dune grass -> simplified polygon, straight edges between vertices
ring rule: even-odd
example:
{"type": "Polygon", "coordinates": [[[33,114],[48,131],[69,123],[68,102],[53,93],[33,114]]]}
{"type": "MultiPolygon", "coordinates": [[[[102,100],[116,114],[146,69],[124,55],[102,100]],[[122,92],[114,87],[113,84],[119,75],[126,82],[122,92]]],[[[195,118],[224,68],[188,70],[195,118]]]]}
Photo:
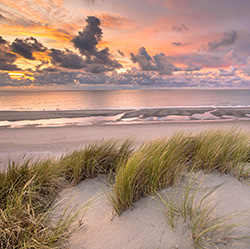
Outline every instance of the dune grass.
{"type": "Polygon", "coordinates": [[[110,197],[115,211],[120,214],[127,209],[132,207],[133,203],[142,197],[149,195],[155,191],[173,185],[181,176],[184,171],[195,171],[202,170],[208,173],[216,171],[223,174],[229,173],[235,176],[239,179],[249,177],[249,168],[247,171],[247,164],[249,161],[250,146],[249,145],[249,136],[235,129],[231,130],[220,130],[216,131],[210,130],[195,135],[189,134],[178,133],[170,138],[165,138],[144,144],[133,154],[123,166],[119,167],[117,172],[114,186],[110,197]]]}
{"type": "Polygon", "coordinates": [[[182,156],[185,152],[187,139],[181,134],[177,134],[169,139],[165,138],[150,142],[143,145],[130,157],[126,163],[119,167],[116,176],[113,191],[110,197],[112,201],[115,211],[119,214],[125,210],[132,207],[132,204],[143,196],[151,195],[155,189],[165,188],[172,185],[179,177],[179,173],[183,171],[185,167],[185,162],[186,158],[182,156]]]}
{"type": "Polygon", "coordinates": [[[214,200],[213,195],[221,185],[207,188],[202,186],[203,184],[202,179],[198,181],[199,175],[199,173],[194,175],[189,176],[184,184],[178,183],[171,189],[170,193],[162,195],[157,193],[164,205],[163,213],[166,220],[171,229],[174,230],[177,223],[181,223],[184,231],[188,233],[193,243],[194,248],[220,248],[220,245],[226,245],[230,244],[232,245],[236,242],[241,243],[245,243],[249,238],[245,236],[235,233],[235,228],[240,227],[241,223],[232,221],[236,216],[240,216],[240,214],[234,213],[218,217],[217,212],[217,204],[214,200]]]}
{"type": "Polygon", "coordinates": [[[62,240],[66,232],[66,230],[62,233],[58,233],[58,227],[53,228],[49,226],[49,214],[51,210],[51,204],[55,197],[61,186],[60,181],[60,174],[56,163],[50,160],[46,160],[42,161],[37,161],[33,163],[27,162],[20,166],[13,164],[9,166],[9,171],[0,173],[0,248],[49,248],[52,244],[58,240],[62,240]]]}
{"type": "MultiPolygon", "coordinates": [[[[202,170],[206,172],[218,171],[222,173],[229,173],[241,179],[249,178],[249,169],[247,165],[250,159],[249,136],[236,130],[221,130],[219,131],[207,131],[197,135],[180,133],[165,138],[142,144],[138,149],[134,150],[131,138],[121,143],[114,140],[105,141],[91,145],[82,150],[72,152],[58,160],[40,160],[33,162],[27,162],[20,165],[11,164],[6,172],[0,172],[0,248],[57,248],[70,232],[70,226],[75,219],[75,215],[65,217],[55,225],[51,225],[52,204],[61,188],[78,184],[82,180],[95,177],[101,174],[106,174],[112,177],[114,181],[110,197],[115,211],[120,214],[127,209],[132,207],[134,202],[145,196],[153,194],[158,190],[172,186],[181,180],[184,172],[190,172],[202,170]]],[[[185,212],[190,212],[190,201],[187,200],[185,212]]],[[[194,235],[194,237],[204,238],[202,236],[194,235]]],[[[169,210],[174,214],[175,210],[169,210]]]]}
{"type": "Polygon", "coordinates": [[[121,145],[115,140],[104,141],[102,142],[87,146],[85,149],[72,152],[71,154],[67,155],[60,160],[59,164],[63,171],[64,177],[66,179],[74,185],[76,185],[83,180],[89,178],[93,178],[101,174],[113,174],[121,164],[125,163],[132,152],[133,139],[126,139],[121,145]]]}
{"type": "Polygon", "coordinates": [[[76,151],[69,155],[64,156],[59,161],[47,160],[27,161],[20,165],[14,163],[10,163],[7,172],[0,172],[0,248],[58,248],[63,248],[62,242],[66,239],[71,230],[71,226],[78,216],[78,212],[74,213],[70,211],[65,212],[63,216],[56,224],[52,224],[53,204],[59,191],[64,187],[79,183],[83,179],[95,177],[99,174],[115,173],[116,167],[126,161],[132,151],[132,140],[129,139],[120,144],[116,141],[108,141],[97,144],[91,145],[80,151],[76,151]]]}
{"type": "Polygon", "coordinates": [[[230,130],[223,130],[225,131],[217,130],[218,131],[211,130],[204,132],[202,132],[194,137],[193,140],[194,140],[192,148],[189,156],[192,163],[191,167],[195,170],[203,170],[208,173],[216,170],[223,174],[228,173],[235,174],[240,177],[238,170],[237,171],[239,164],[249,161],[249,153],[250,149],[249,144],[249,136],[241,132],[237,131],[237,129],[230,130]]]}

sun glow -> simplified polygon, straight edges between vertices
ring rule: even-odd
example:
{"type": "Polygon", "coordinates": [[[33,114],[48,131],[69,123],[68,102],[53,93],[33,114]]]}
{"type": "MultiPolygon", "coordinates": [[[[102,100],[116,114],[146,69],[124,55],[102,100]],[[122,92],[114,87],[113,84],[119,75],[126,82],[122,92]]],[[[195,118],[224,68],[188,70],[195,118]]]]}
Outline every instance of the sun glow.
{"type": "Polygon", "coordinates": [[[36,79],[31,75],[26,75],[25,72],[8,72],[9,75],[11,79],[21,80],[24,79],[28,79],[32,81],[36,79]]]}

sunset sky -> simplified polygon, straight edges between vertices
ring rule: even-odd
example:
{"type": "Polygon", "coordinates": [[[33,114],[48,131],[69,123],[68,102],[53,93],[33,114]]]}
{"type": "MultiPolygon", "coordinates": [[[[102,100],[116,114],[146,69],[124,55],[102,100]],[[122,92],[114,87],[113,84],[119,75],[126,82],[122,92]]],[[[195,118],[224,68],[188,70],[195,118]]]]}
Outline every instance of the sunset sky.
{"type": "Polygon", "coordinates": [[[226,88],[250,88],[250,0],[244,0],[111,0],[0,0],[0,89],[104,89],[185,87],[226,88]]]}

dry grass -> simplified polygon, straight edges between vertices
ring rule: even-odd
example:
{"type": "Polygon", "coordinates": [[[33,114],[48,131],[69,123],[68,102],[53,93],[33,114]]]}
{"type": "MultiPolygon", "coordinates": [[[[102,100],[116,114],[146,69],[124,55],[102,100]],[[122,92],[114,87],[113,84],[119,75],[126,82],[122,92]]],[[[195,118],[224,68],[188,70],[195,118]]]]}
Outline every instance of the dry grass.
{"type": "Polygon", "coordinates": [[[209,131],[203,132],[197,135],[178,133],[171,137],[158,140],[145,144],[134,153],[123,166],[119,167],[111,195],[111,198],[115,211],[119,214],[125,210],[132,207],[133,203],[143,196],[149,195],[156,190],[171,186],[180,177],[180,173],[184,171],[195,171],[202,170],[208,173],[215,171],[224,174],[230,173],[240,179],[249,177],[249,169],[247,169],[247,164],[249,160],[249,154],[250,150],[249,141],[249,136],[234,129],[228,130],[209,131]]]}
{"type": "MultiPolygon", "coordinates": [[[[127,209],[132,207],[134,202],[144,196],[150,195],[161,189],[170,187],[180,180],[184,172],[190,172],[202,170],[206,172],[218,171],[223,174],[229,173],[241,179],[248,179],[250,175],[248,166],[250,155],[249,136],[236,130],[222,130],[218,131],[207,131],[196,135],[179,133],[169,138],[165,138],[145,143],[134,152],[132,139],[128,139],[121,144],[113,140],[97,143],[63,157],[59,161],[47,160],[24,163],[20,165],[11,164],[7,172],[0,173],[0,248],[51,248],[62,247],[62,242],[68,235],[70,231],[70,226],[77,216],[73,215],[65,217],[55,225],[51,226],[51,205],[59,191],[62,187],[75,185],[87,178],[92,178],[101,174],[107,174],[115,180],[110,197],[115,211],[120,214],[127,209]]],[[[168,222],[173,228],[175,213],[180,212],[184,220],[193,217],[190,226],[194,243],[198,245],[211,233],[209,227],[213,228],[214,233],[219,233],[221,227],[215,225],[218,220],[209,219],[209,223],[202,224],[206,216],[210,217],[213,212],[213,207],[206,196],[198,205],[194,199],[196,194],[187,187],[179,211],[177,206],[170,201],[167,206],[169,214],[168,222]],[[208,206],[202,206],[206,202],[208,206]]],[[[223,229],[227,226],[223,224],[223,229]]]]}
{"type": "Polygon", "coordinates": [[[132,152],[132,148],[133,140],[127,138],[120,146],[117,141],[113,140],[105,141],[91,145],[82,150],[75,151],[72,153],[62,158],[59,163],[63,170],[64,176],[68,181],[75,185],[85,179],[95,177],[100,174],[110,174],[114,173],[119,165],[125,163],[132,152]]]}
{"type": "Polygon", "coordinates": [[[243,216],[242,214],[234,213],[222,216],[217,216],[217,205],[214,200],[213,196],[217,190],[221,185],[208,188],[202,187],[203,181],[198,179],[200,174],[190,175],[184,184],[180,182],[176,184],[168,194],[161,195],[157,193],[164,205],[163,213],[166,220],[171,229],[174,230],[177,223],[181,223],[183,227],[183,231],[188,232],[193,243],[194,248],[220,248],[221,245],[229,245],[233,246],[235,242],[240,243],[249,243],[249,237],[235,233],[235,229],[243,224],[236,222],[233,221],[235,217],[243,216]]]}

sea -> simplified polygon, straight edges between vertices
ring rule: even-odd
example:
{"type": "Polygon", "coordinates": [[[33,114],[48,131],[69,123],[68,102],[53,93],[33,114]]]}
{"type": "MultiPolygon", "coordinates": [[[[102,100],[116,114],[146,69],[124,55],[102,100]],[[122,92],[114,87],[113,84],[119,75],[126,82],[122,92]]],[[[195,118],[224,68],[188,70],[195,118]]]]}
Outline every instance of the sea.
{"type": "MultiPolygon", "coordinates": [[[[193,107],[197,108],[204,107],[250,107],[250,89],[161,89],[157,90],[90,90],[68,91],[0,91],[0,111],[38,111],[69,110],[104,109],[130,109],[159,108],[181,107],[179,108],[193,107]]],[[[61,125],[67,125],[68,119],[64,122],[58,122],[61,125]]],[[[1,122],[0,126],[6,125],[6,123],[1,122]]],[[[53,123],[56,124],[58,120],[53,120],[53,123]]],[[[14,127],[9,123],[7,123],[10,127],[14,127]]],[[[21,121],[25,124],[29,122],[21,121]]],[[[39,123],[44,123],[44,120],[39,123]]]]}
{"type": "Polygon", "coordinates": [[[250,89],[172,89],[168,90],[164,89],[165,90],[92,90],[70,91],[0,91],[0,110],[59,110],[76,110],[91,109],[114,108],[143,108],[166,107],[186,107],[225,106],[250,106],[250,89]]]}

